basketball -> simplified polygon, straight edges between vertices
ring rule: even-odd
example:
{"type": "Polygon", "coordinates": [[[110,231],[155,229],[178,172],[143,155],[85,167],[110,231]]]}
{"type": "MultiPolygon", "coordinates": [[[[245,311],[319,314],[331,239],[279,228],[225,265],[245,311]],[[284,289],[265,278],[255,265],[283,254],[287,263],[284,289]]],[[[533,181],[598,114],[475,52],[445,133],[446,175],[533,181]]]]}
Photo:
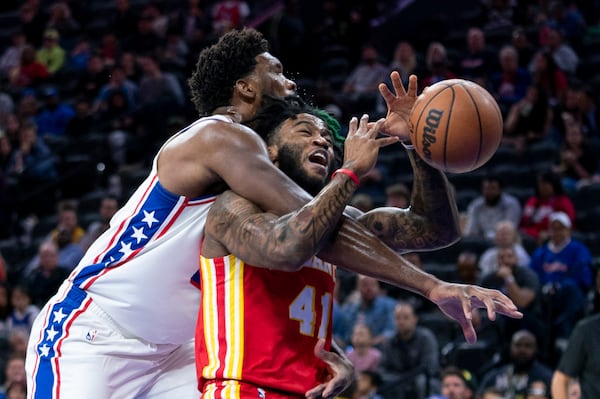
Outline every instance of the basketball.
{"type": "Polygon", "coordinates": [[[418,96],[410,115],[411,126],[410,137],[415,150],[427,163],[436,168],[451,173],[465,173],[476,169],[484,164],[493,156],[501,141],[503,130],[503,121],[500,109],[494,98],[485,88],[471,81],[460,79],[448,79],[429,86],[418,96]]]}

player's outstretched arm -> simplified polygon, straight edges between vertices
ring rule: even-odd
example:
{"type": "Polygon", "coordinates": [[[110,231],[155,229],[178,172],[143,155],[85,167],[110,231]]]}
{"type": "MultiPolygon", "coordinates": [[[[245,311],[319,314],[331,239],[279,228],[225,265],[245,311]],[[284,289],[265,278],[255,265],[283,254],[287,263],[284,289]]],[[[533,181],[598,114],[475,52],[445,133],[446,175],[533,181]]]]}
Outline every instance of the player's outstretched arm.
{"type": "MultiPolygon", "coordinates": [[[[198,134],[173,140],[171,147],[165,149],[159,159],[159,177],[163,185],[172,192],[193,197],[206,194],[212,188],[214,193],[218,192],[215,186],[224,180],[231,189],[265,210],[281,215],[294,211],[309,202],[312,197],[272,164],[263,141],[255,132],[243,126],[220,122],[207,126],[206,134],[198,134]]],[[[454,286],[448,290],[448,284],[423,271],[406,261],[359,222],[343,216],[334,241],[318,254],[323,259],[351,271],[361,273],[420,294],[434,302],[455,305],[451,310],[464,309],[485,304],[489,314],[497,312],[513,317],[521,317],[513,303],[499,292],[477,291],[479,301],[471,300],[471,291],[461,286],[454,286]]],[[[468,311],[456,314],[448,312],[451,317],[461,321],[466,319],[468,311]]]]}
{"type": "MultiPolygon", "coordinates": [[[[308,203],[298,210],[279,217],[271,213],[265,212],[255,205],[231,191],[226,192],[219,196],[211,208],[206,222],[203,254],[207,257],[219,256],[224,252],[233,254],[250,264],[287,271],[295,271],[300,267],[325,244],[324,236],[330,234],[336,226],[348,202],[357,187],[357,183],[347,175],[339,172],[324,189],[308,203]]],[[[352,119],[345,145],[345,155],[342,167],[360,177],[371,170],[377,158],[379,147],[397,142],[396,137],[376,138],[383,120],[369,127],[368,116],[364,115],[358,123],[357,117],[352,119]]],[[[326,145],[325,139],[320,139],[324,149],[329,150],[329,162],[333,162],[333,148],[326,145]]],[[[312,134],[321,135],[317,130],[312,134]]]]}
{"type": "Polygon", "coordinates": [[[568,392],[568,385],[570,378],[568,375],[558,370],[555,370],[552,377],[551,386],[551,390],[552,398],[559,399],[566,399],[569,397],[568,392]]]}
{"type": "Polygon", "coordinates": [[[461,238],[458,211],[453,190],[444,173],[430,166],[411,150],[408,151],[414,174],[410,207],[405,209],[389,207],[376,208],[357,217],[358,220],[387,244],[397,251],[417,251],[438,249],[451,245],[461,238]]]}

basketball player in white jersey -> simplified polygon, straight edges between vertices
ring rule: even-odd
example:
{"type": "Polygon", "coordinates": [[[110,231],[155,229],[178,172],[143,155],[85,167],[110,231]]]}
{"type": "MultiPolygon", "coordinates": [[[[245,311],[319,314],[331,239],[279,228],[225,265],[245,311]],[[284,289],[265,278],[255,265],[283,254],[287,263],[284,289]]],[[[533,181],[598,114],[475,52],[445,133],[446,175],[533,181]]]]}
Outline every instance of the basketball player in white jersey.
{"type": "MultiPolygon", "coordinates": [[[[215,116],[201,119],[170,139],[157,154],[148,177],[111,221],[111,227],[92,246],[59,291],[42,310],[32,329],[26,364],[29,398],[179,398],[196,397],[193,345],[194,326],[199,302],[199,290],[189,282],[197,267],[203,224],[210,202],[227,186],[265,210],[283,214],[302,207],[312,198],[272,165],[262,140],[254,132],[240,124],[255,114],[265,94],[282,97],[295,91],[295,84],[283,75],[281,63],[269,53],[266,41],[255,30],[230,33],[201,53],[196,71],[190,82],[194,101],[200,114],[215,116]]],[[[408,263],[360,224],[344,218],[333,242],[319,256],[342,267],[418,292],[434,302],[445,312],[459,322],[468,340],[473,342],[475,335],[470,319],[471,306],[486,307],[491,318],[498,312],[514,317],[520,317],[513,303],[499,292],[483,291],[478,287],[445,283],[425,274],[408,263]]],[[[437,210],[435,223],[429,223],[430,213],[417,223],[423,237],[412,242],[400,242],[406,248],[431,249],[449,245],[459,238],[456,210],[451,194],[436,200],[434,204],[452,203],[447,209],[437,210]]],[[[416,78],[412,80],[406,93],[398,77],[392,77],[396,94],[382,88],[382,93],[391,110],[381,130],[396,133],[403,139],[408,138],[408,115],[416,97],[416,78]]],[[[421,189],[428,189],[427,182],[421,182],[421,189]]]]}

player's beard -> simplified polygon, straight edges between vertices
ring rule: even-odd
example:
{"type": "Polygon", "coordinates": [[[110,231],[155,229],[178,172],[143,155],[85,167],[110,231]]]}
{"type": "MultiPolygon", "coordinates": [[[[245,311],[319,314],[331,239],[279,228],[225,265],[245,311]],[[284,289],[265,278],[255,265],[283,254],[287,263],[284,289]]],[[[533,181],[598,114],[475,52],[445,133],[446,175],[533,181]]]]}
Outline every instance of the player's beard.
{"type": "Polygon", "coordinates": [[[314,196],[324,187],[324,179],[318,178],[313,178],[307,175],[304,170],[300,161],[302,154],[300,146],[285,145],[280,147],[278,154],[279,169],[310,194],[314,196]]]}

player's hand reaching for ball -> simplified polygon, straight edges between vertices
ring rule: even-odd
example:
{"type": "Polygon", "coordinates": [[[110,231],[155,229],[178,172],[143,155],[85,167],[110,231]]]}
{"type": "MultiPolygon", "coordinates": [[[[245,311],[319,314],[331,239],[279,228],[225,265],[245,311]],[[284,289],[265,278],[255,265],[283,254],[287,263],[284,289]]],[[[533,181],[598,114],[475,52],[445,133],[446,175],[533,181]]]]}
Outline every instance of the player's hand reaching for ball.
{"type": "Polygon", "coordinates": [[[341,356],[334,352],[325,350],[324,345],[325,341],[321,339],[317,343],[314,349],[315,356],[316,356],[326,363],[330,374],[328,380],[306,392],[305,397],[308,399],[325,399],[332,398],[339,395],[343,391],[350,386],[354,378],[354,368],[348,357],[341,356]]]}
{"type": "Polygon", "coordinates": [[[390,76],[394,92],[390,91],[386,84],[381,83],[378,88],[387,106],[387,114],[381,132],[385,134],[399,137],[403,142],[410,142],[410,114],[417,97],[417,77],[412,74],[409,78],[408,89],[404,88],[400,75],[397,71],[393,71],[390,76]]]}
{"type": "Polygon", "coordinates": [[[431,290],[427,296],[434,303],[448,316],[457,321],[460,325],[467,342],[472,343],[476,342],[477,336],[472,321],[472,311],[476,308],[486,308],[489,320],[495,320],[497,313],[513,318],[521,318],[523,315],[517,309],[516,305],[506,296],[497,290],[488,289],[473,285],[458,284],[445,282],[442,281],[431,290]]]}
{"type": "Polygon", "coordinates": [[[358,120],[355,116],[351,119],[347,136],[344,145],[344,157],[343,168],[350,169],[360,177],[368,173],[375,165],[380,148],[398,142],[398,137],[378,137],[378,133],[385,120],[381,119],[374,123],[369,123],[369,117],[365,114],[358,120]]]}

